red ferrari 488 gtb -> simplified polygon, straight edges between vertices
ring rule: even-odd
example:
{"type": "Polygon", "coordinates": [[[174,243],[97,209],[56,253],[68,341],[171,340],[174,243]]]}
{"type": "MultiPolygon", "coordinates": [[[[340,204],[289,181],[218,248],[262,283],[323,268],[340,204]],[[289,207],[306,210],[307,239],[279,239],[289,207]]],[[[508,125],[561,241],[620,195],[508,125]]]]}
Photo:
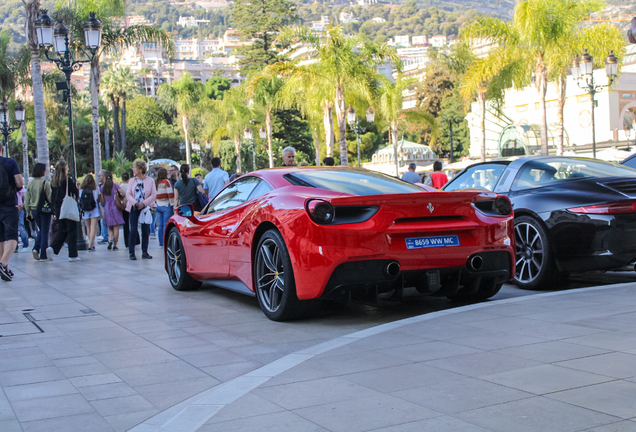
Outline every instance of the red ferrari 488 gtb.
{"type": "Polygon", "coordinates": [[[301,317],[314,299],[372,297],[380,293],[394,292],[399,295],[405,287],[413,287],[423,294],[443,295],[455,300],[481,300],[496,295],[503,283],[514,277],[515,257],[512,209],[508,198],[487,191],[428,192],[415,185],[375,172],[350,168],[313,168],[305,167],[262,170],[242,176],[219,192],[198,215],[189,205],[180,206],[167,225],[164,242],[165,264],[171,285],[177,290],[195,289],[203,282],[256,296],[267,318],[278,321],[301,317]]]}

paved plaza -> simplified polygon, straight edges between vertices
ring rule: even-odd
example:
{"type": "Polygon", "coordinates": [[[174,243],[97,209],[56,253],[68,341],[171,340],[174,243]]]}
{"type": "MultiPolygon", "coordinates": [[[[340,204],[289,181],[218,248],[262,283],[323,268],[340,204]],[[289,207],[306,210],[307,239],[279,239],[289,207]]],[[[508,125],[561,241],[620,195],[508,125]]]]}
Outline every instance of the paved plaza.
{"type": "Polygon", "coordinates": [[[80,252],[83,262],[70,263],[62,255],[52,262],[35,262],[29,254],[16,254],[10,264],[16,275],[13,282],[0,284],[0,431],[371,431],[636,431],[636,284],[629,283],[507,298],[449,309],[450,303],[442,299],[414,300],[406,303],[386,302],[379,307],[333,307],[313,318],[288,324],[267,321],[254,299],[208,286],[197,291],[182,293],[172,290],[165,275],[161,253],[154,240],[153,260],[129,261],[127,251],[80,252]]]}

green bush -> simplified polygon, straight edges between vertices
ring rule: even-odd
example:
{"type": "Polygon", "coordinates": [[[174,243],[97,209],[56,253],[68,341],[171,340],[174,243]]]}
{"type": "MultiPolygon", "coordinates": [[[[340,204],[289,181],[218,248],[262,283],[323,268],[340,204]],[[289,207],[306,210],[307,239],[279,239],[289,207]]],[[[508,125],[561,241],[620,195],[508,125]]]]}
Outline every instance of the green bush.
{"type": "Polygon", "coordinates": [[[197,175],[197,174],[201,174],[204,178],[206,176],[208,172],[205,168],[199,167],[198,167],[191,170],[192,176],[193,177],[197,175]]]}

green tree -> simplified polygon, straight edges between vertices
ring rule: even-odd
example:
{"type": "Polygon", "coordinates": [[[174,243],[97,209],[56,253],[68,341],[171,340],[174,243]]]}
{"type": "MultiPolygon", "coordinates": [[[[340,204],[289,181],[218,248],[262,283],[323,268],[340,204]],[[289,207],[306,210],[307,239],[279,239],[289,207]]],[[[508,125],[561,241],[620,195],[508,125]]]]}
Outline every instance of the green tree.
{"type": "Polygon", "coordinates": [[[318,61],[311,64],[302,65],[292,62],[282,62],[275,65],[279,71],[287,76],[303,76],[309,79],[320,82],[329,87],[335,109],[339,135],[339,142],[341,165],[348,166],[348,156],[346,138],[346,110],[345,97],[347,89],[352,92],[361,96],[368,100],[372,100],[376,81],[376,74],[373,67],[389,60],[399,67],[401,63],[394,50],[386,45],[380,45],[367,42],[361,35],[347,37],[340,26],[328,28],[321,38],[306,28],[292,27],[281,31],[281,40],[285,41],[289,40],[306,43],[316,54],[318,61]]]}
{"type": "Polygon", "coordinates": [[[271,64],[277,61],[277,55],[272,49],[277,32],[284,26],[291,24],[297,20],[296,9],[296,4],[287,0],[236,0],[232,6],[230,20],[232,24],[240,33],[243,38],[254,42],[238,50],[243,56],[240,61],[241,71],[247,76],[261,69],[266,65],[271,64]]]}
{"type": "Polygon", "coordinates": [[[212,77],[205,82],[205,87],[204,91],[206,96],[211,99],[215,100],[219,100],[223,98],[224,93],[231,88],[231,82],[228,78],[218,77],[212,77]]]}
{"type": "Polygon", "coordinates": [[[127,122],[129,130],[130,146],[134,148],[146,141],[154,143],[155,138],[160,136],[163,126],[166,124],[163,112],[159,104],[154,98],[139,95],[129,101],[128,106],[129,114],[127,118],[127,122]]]}
{"type": "MultiPolygon", "coordinates": [[[[472,38],[489,38],[501,47],[500,53],[508,62],[497,61],[496,63],[501,71],[514,62],[520,69],[525,71],[525,77],[522,82],[528,82],[530,75],[534,75],[536,88],[539,96],[539,108],[541,117],[540,128],[542,154],[548,155],[548,136],[545,98],[549,80],[554,78],[557,68],[562,74],[563,45],[573,38],[580,23],[589,16],[590,12],[602,9],[604,4],[599,0],[523,0],[516,5],[512,22],[506,22],[498,18],[484,17],[476,19],[463,29],[462,36],[465,40],[472,38]]],[[[516,86],[520,85],[520,81],[515,81],[516,86]]]]}
{"type": "Polygon", "coordinates": [[[272,114],[277,104],[280,97],[280,91],[283,85],[283,80],[276,75],[266,74],[261,74],[254,77],[250,82],[247,88],[247,97],[254,101],[263,111],[265,115],[265,124],[268,146],[269,168],[273,168],[274,164],[272,142],[272,114]]]}
{"type": "Polygon", "coordinates": [[[191,157],[189,137],[189,117],[193,114],[196,109],[196,105],[203,91],[203,84],[194,80],[190,74],[186,72],[178,79],[170,83],[160,85],[158,90],[159,102],[164,109],[176,111],[178,116],[180,117],[185,136],[185,140],[186,160],[189,165],[191,162],[191,157]]]}

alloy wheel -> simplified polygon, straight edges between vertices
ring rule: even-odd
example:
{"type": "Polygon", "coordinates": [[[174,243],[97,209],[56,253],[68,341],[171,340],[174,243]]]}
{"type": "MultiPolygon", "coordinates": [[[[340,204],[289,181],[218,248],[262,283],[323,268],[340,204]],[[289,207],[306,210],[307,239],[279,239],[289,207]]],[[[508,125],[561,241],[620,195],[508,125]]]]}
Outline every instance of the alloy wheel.
{"type": "Polygon", "coordinates": [[[530,223],[522,222],[515,225],[516,253],[516,269],[515,280],[522,283],[529,283],[533,281],[537,278],[545,264],[544,242],[539,231],[530,223]]]}
{"type": "Polygon", "coordinates": [[[168,241],[166,251],[166,259],[169,277],[172,284],[177,285],[181,278],[181,260],[182,252],[178,234],[173,231],[170,235],[168,241]]]}
{"type": "Polygon", "coordinates": [[[285,270],[283,264],[283,259],[281,251],[276,242],[271,239],[266,239],[261,245],[258,251],[256,266],[256,284],[264,307],[270,312],[276,312],[280,307],[285,289],[285,270]]]}

